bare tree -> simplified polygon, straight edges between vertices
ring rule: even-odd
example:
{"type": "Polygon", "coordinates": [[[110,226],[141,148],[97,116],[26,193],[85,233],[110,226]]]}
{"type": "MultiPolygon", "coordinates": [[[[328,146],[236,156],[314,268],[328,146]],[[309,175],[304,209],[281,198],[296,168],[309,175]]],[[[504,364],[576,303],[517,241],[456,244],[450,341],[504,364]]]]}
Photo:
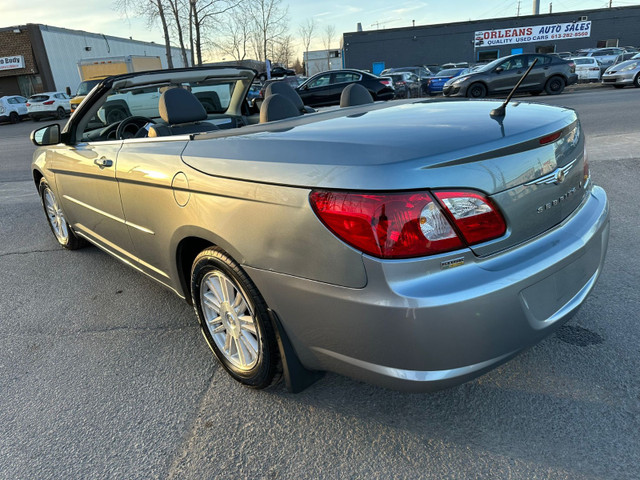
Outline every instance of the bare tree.
{"type": "Polygon", "coordinates": [[[165,6],[162,0],[115,0],[116,9],[127,15],[130,13],[146,18],[150,28],[155,24],[156,20],[160,20],[162,26],[165,43],[165,49],[168,68],[173,68],[173,62],[171,52],[171,47],[169,31],[169,26],[165,12],[165,6]]]}
{"type": "Polygon", "coordinates": [[[253,33],[252,28],[253,24],[247,21],[245,13],[242,9],[236,8],[226,16],[226,21],[221,22],[222,26],[219,32],[221,38],[213,43],[214,47],[223,54],[231,56],[233,59],[239,61],[245,59],[251,47],[251,40],[253,33]]]}
{"type": "Polygon", "coordinates": [[[274,50],[273,43],[284,36],[288,25],[288,7],[281,7],[282,0],[254,0],[249,4],[248,13],[254,22],[259,39],[260,53],[261,60],[266,60],[268,57],[268,52],[274,50]]]}
{"type": "Polygon", "coordinates": [[[335,25],[326,25],[324,33],[325,34],[324,41],[325,48],[327,51],[327,69],[329,70],[331,69],[330,60],[331,56],[329,50],[330,52],[332,42],[335,35],[335,25]]]}
{"type": "Polygon", "coordinates": [[[316,23],[313,17],[306,20],[306,22],[300,25],[298,31],[302,41],[306,53],[305,70],[305,74],[308,75],[307,67],[308,61],[308,57],[309,49],[316,27],[316,23]]]}
{"type": "Polygon", "coordinates": [[[286,35],[274,42],[274,48],[273,52],[272,57],[274,61],[288,67],[294,54],[292,36],[290,35],[286,35]]]}
{"type": "MultiPolygon", "coordinates": [[[[183,25],[183,12],[188,8],[186,5],[186,0],[167,0],[173,15],[174,26],[177,34],[184,67],[189,66],[184,39],[182,23],[183,25]]],[[[191,65],[193,65],[192,61],[191,65]]]]}

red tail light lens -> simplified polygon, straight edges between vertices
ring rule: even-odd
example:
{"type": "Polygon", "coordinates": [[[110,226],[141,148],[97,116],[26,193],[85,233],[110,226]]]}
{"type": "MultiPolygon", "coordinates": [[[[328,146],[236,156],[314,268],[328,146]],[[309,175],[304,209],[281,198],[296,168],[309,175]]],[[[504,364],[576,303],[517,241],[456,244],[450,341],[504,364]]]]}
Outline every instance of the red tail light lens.
{"type": "Polygon", "coordinates": [[[26,103],[27,108],[28,107],[32,105],[30,103],[26,103]]]}
{"type": "Polygon", "coordinates": [[[482,195],[471,192],[440,192],[435,192],[436,197],[440,200],[466,242],[471,245],[488,241],[502,236],[506,231],[506,225],[502,216],[489,199],[482,195]]]}
{"type": "Polygon", "coordinates": [[[539,141],[540,145],[545,145],[553,142],[560,138],[561,134],[562,134],[562,130],[561,130],[552,134],[539,138],[539,141]]]}
{"type": "Polygon", "coordinates": [[[55,101],[51,100],[49,101],[47,101],[42,104],[46,105],[51,105],[55,103],[55,101]]]}
{"type": "Polygon", "coordinates": [[[453,229],[435,200],[427,192],[417,192],[397,194],[370,194],[339,192],[316,191],[311,193],[310,200],[312,207],[322,222],[337,236],[342,240],[365,253],[381,258],[409,258],[429,255],[462,248],[463,244],[453,229]]]}
{"type": "Polygon", "coordinates": [[[381,258],[408,258],[432,255],[495,239],[505,234],[506,224],[501,214],[488,198],[478,193],[463,191],[439,191],[434,193],[437,199],[427,192],[415,192],[391,194],[373,194],[323,191],[315,191],[310,194],[311,206],[320,219],[337,237],[366,254],[381,258]]]}

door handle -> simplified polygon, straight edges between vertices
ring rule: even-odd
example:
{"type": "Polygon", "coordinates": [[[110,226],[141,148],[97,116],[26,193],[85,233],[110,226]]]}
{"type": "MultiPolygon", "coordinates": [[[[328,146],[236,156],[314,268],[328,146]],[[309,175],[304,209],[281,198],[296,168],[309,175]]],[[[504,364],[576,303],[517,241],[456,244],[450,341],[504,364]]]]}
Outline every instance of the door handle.
{"type": "Polygon", "coordinates": [[[104,157],[102,157],[102,158],[94,160],[94,164],[98,165],[101,168],[109,167],[113,166],[113,161],[104,157]]]}

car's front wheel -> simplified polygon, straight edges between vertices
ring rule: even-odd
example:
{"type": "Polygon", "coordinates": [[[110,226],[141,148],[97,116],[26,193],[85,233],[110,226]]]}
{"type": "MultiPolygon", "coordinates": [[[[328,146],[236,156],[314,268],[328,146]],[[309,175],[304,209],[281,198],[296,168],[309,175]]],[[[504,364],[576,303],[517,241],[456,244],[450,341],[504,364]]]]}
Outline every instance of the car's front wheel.
{"type": "Polygon", "coordinates": [[[557,76],[552,76],[547,82],[545,86],[545,90],[548,95],[556,95],[562,93],[564,89],[565,85],[564,78],[557,76]]]}
{"type": "Polygon", "coordinates": [[[21,119],[20,118],[19,114],[16,112],[11,112],[9,116],[9,119],[10,123],[14,124],[19,123],[21,119]]]}
{"type": "Polygon", "coordinates": [[[63,107],[58,107],[56,111],[56,115],[58,119],[64,119],[66,115],[66,113],[63,107]]]}
{"type": "Polygon", "coordinates": [[[467,97],[472,98],[484,98],[487,94],[487,89],[484,84],[480,83],[471,84],[467,90],[467,97]]]}
{"type": "Polygon", "coordinates": [[[67,249],[72,250],[78,249],[87,245],[86,241],[75,234],[66,220],[61,207],[53,191],[44,178],[40,180],[39,191],[41,197],[44,210],[50,227],[56,239],[61,246],[67,249]]]}
{"type": "Polygon", "coordinates": [[[241,267],[225,252],[215,246],[201,252],[196,258],[193,264],[191,278],[191,292],[193,305],[199,320],[203,334],[214,354],[226,370],[235,380],[249,387],[258,389],[268,387],[278,380],[281,372],[279,355],[275,333],[268,312],[266,303],[254,284],[241,267]]]}
{"type": "Polygon", "coordinates": [[[640,88],[640,73],[638,73],[634,79],[633,85],[637,88],[640,88]]]}

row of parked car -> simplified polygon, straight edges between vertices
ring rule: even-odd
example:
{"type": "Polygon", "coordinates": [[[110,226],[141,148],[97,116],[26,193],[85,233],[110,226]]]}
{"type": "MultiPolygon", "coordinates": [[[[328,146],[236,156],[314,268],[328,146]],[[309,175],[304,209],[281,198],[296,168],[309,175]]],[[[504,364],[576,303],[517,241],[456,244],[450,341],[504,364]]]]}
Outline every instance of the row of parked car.
{"type": "Polygon", "coordinates": [[[6,96],[0,97],[0,122],[7,122],[16,123],[28,117],[36,121],[46,117],[52,117],[60,119],[65,118],[70,112],[70,96],[63,92],[45,92],[36,94],[28,98],[17,95],[6,96]]]}

